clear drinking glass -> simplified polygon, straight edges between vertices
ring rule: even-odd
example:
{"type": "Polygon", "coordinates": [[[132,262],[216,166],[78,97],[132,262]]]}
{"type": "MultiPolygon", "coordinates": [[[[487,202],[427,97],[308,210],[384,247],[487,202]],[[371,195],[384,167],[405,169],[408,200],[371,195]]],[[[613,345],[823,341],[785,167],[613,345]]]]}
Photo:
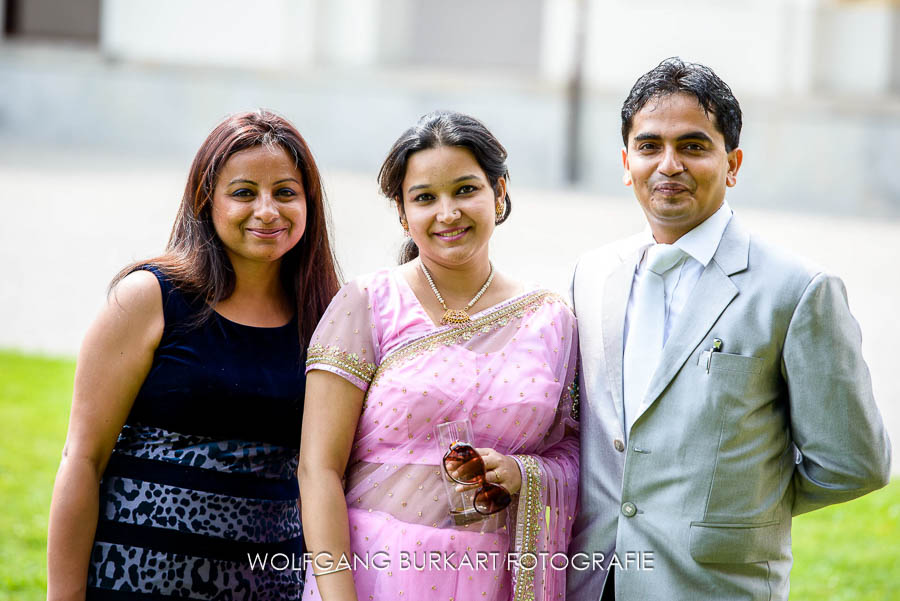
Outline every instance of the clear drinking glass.
{"type": "MultiPolygon", "coordinates": [[[[477,489],[469,489],[462,491],[456,491],[457,484],[449,478],[441,464],[440,469],[449,505],[449,511],[455,525],[463,525],[483,520],[485,516],[477,512],[474,507],[474,497],[477,489]]],[[[469,419],[438,423],[434,428],[437,441],[442,458],[449,449],[451,444],[458,441],[467,443],[476,446],[469,419]]]]}

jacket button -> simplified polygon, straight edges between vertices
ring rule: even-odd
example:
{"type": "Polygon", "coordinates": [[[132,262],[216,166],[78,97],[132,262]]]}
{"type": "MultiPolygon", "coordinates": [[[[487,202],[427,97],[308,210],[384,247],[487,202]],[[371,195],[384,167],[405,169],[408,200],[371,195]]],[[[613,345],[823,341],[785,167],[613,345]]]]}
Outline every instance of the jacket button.
{"type": "Polygon", "coordinates": [[[637,513],[637,509],[634,503],[630,502],[625,502],[622,506],[622,513],[627,517],[633,517],[637,513]]]}
{"type": "Polygon", "coordinates": [[[623,441],[619,439],[615,439],[613,445],[614,443],[614,448],[619,452],[624,452],[625,448],[624,442],[623,441]]]}

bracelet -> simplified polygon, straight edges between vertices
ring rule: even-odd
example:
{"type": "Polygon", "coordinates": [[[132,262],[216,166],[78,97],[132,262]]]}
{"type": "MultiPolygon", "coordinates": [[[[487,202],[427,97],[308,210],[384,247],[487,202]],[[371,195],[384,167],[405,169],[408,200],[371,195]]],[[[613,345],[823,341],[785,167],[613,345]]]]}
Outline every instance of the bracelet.
{"type": "Polygon", "coordinates": [[[519,492],[515,493],[517,496],[521,491],[524,486],[527,480],[527,471],[525,466],[522,461],[518,456],[514,455],[510,455],[517,465],[519,469],[520,477],[521,481],[520,488],[519,492]]]}
{"type": "Polygon", "coordinates": [[[338,567],[333,569],[318,573],[314,573],[314,575],[317,579],[317,577],[331,574],[351,569],[349,565],[338,567]]]}

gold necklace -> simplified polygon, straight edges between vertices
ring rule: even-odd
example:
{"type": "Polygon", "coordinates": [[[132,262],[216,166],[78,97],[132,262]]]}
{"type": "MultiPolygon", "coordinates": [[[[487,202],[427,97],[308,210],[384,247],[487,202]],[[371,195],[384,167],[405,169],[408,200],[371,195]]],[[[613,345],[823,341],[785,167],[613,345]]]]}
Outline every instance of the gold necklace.
{"type": "Polygon", "coordinates": [[[420,265],[427,280],[436,297],[445,311],[441,319],[441,324],[446,325],[450,324],[457,325],[463,324],[470,321],[470,317],[467,312],[481,297],[492,283],[494,272],[492,263],[489,263],[490,267],[490,272],[488,277],[484,284],[478,292],[463,309],[449,309],[435,284],[431,275],[420,259],[420,265]]]}

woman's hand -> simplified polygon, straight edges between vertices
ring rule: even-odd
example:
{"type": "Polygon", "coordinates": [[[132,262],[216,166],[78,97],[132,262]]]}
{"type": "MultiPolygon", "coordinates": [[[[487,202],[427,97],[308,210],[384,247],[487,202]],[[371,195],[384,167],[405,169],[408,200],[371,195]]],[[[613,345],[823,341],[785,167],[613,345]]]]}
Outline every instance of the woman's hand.
{"type": "MultiPolygon", "coordinates": [[[[485,473],[487,482],[500,485],[511,494],[517,494],[521,487],[521,475],[518,463],[512,457],[502,454],[491,448],[476,448],[475,450],[479,453],[485,466],[485,473]]],[[[478,487],[475,485],[471,486],[457,485],[456,490],[464,490],[478,487]]]]}

